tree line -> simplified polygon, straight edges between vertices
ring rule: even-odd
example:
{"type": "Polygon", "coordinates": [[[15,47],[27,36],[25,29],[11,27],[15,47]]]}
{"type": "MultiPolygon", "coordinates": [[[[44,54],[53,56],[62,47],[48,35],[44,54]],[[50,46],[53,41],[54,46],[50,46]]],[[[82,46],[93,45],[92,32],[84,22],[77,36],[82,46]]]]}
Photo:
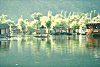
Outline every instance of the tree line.
{"type": "Polygon", "coordinates": [[[62,27],[66,29],[67,28],[72,28],[73,30],[78,29],[81,27],[84,27],[86,23],[87,24],[89,22],[94,22],[92,21],[100,22],[100,14],[96,13],[96,10],[94,10],[87,13],[83,12],[66,12],[62,11],[59,13],[55,15],[52,14],[52,11],[48,11],[47,16],[45,16],[41,13],[39,12],[35,12],[32,14],[31,15],[32,20],[30,22],[28,19],[24,19],[23,16],[22,16],[18,18],[18,22],[16,23],[10,19],[9,20],[7,15],[1,15],[0,18],[0,24],[8,24],[10,26],[17,25],[17,28],[21,31],[19,32],[26,33],[31,33],[35,32],[36,29],[40,29],[38,28],[42,25],[44,25],[47,29],[49,33],[50,29],[54,27],[54,26],[60,28],[58,27],[62,27]]]}

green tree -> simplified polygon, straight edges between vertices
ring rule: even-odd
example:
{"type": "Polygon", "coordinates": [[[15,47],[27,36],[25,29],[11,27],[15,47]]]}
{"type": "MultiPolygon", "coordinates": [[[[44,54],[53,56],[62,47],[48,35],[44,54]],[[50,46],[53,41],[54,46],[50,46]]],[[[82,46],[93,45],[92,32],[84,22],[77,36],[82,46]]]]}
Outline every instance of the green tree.
{"type": "Polygon", "coordinates": [[[27,24],[27,33],[32,34],[34,32],[35,32],[36,27],[36,23],[37,22],[33,21],[27,24]]]}
{"type": "Polygon", "coordinates": [[[33,13],[31,16],[33,19],[33,21],[37,20],[36,25],[37,25],[37,29],[41,26],[40,17],[43,15],[41,13],[37,12],[33,13]]]}
{"type": "Polygon", "coordinates": [[[49,11],[48,10],[47,21],[44,22],[46,22],[46,26],[48,30],[48,35],[50,32],[50,30],[52,22],[52,13],[53,12],[49,11]]]}
{"type": "Polygon", "coordinates": [[[19,32],[26,33],[26,20],[27,22],[26,18],[25,21],[22,16],[18,19],[18,29],[21,31],[19,32]]]}
{"type": "Polygon", "coordinates": [[[3,13],[0,17],[0,21],[1,25],[2,23],[6,23],[7,19],[7,15],[3,15],[3,13]]]}
{"type": "Polygon", "coordinates": [[[10,18],[9,20],[7,15],[1,15],[0,18],[0,24],[3,24],[14,25],[14,20],[13,22],[10,18]]]}
{"type": "Polygon", "coordinates": [[[46,26],[48,30],[48,34],[49,34],[51,26],[51,21],[49,19],[46,23],[46,26]]]}
{"type": "Polygon", "coordinates": [[[30,34],[32,34],[34,32],[34,28],[31,26],[26,27],[28,28],[28,31],[26,31],[30,34]]]}

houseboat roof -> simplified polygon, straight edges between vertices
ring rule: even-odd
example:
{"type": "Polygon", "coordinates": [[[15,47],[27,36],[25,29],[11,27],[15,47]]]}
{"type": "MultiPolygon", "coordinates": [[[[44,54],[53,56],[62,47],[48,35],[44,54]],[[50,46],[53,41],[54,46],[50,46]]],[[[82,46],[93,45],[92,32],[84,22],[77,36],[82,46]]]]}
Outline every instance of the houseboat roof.
{"type": "Polygon", "coordinates": [[[98,25],[99,24],[100,26],[100,22],[90,22],[85,25],[98,25]]]}
{"type": "Polygon", "coordinates": [[[46,28],[46,27],[42,25],[40,28],[46,28]]]}
{"type": "Polygon", "coordinates": [[[7,24],[0,24],[0,29],[7,28],[9,28],[9,25],[7,24]]]}

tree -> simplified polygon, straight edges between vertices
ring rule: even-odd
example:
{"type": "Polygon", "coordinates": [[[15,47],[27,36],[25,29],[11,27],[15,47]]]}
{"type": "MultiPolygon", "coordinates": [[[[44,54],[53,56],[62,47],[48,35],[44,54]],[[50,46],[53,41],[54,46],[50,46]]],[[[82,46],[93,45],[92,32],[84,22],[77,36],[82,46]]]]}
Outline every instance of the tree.
{"type": "Polygon", "coordinates": [[[34,28],[31,26],[26,27],[28,28],[28,31],[26,31],[30,34],[32,34],[34,32],[34,28]]]}
{"type": "Polygon", "coordinates": [[[7,15],[3,15],[3,13],[0,17],[0,21],[1,25],[2,23],[6,23],[7,19],[7,15]]]}
{"type": "Polygon", "coordinates": [[[51,21],[52,17],[52,12],[50,11],[48,11],[48,17],[51,21]]]}
{"type": "Polygon", "coordinates": [[[50,30],[52,22],[52,12],[50,11],[48,11],[48,14],[46,22],[46,26],[48,30],[48,35],[50,32],[50,30]]]}
{"type": "Polygon", "coordinates": [[[33,19],[33,21],[37,20],[36,24],[37,22],[37,29],[41,26],[40,17],[43,15],[41,13],[37,12],[33,13],[31,16],[33,19]]]}
{"type": "Polygon", "coordinates": [[[32,34],[35,30],[36,26],[36,22],[34,21],[33,21],[27,24],[27,33],[32,34]]]}
{"type": "Polygon", "coordinates": [[[46,26],[48,30],[48,34],[49,34],[51,26],[51,21],[49,19],[46,23],[46,26]]]}
{"type": "Polygon", "coordinates": [[[26,23],[27,19],[24,20],[22,16],[18,19],[18,30],[19,28],[20,32],[25,33],[26,32],[26,28],[27,22],[26,23]]]}
{"type": "Polygon", "coordinates": [[[79,25],[80,26],[77,21],[73,21],[70,25],[70,28],[74,29],[72,30],[79,29],[79,25]]]}
{"type": "Polygon", "coordinates": [[[7,18],[7,15],[1,15],[0,18],[0,24],[3,24],[14,25],[14,21],[12,21],[12,20],[7,18]]]}
{"type": "Polygon", "coordinates": [[[6,25],[7,23],[10,27],[9,28],[11,35],[13,32],[13,28],[11,27],[15,25],[14,21],[13,21],[9,19],[6,21],[6,25]]]}

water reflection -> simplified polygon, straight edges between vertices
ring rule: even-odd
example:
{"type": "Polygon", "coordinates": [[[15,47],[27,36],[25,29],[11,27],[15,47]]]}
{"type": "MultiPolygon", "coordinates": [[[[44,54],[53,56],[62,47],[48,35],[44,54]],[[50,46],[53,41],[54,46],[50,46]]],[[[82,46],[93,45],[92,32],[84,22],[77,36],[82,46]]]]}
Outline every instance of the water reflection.
{"type": "Polygon", "coordinates": [[[0,48],[9,48],[16,51],[17,52],[21,52],[21,53],[27,50],[27,49],[31,51],[33,54],[38,53],[42,51],[44,51],[48,54],[46,55],[50,55],[53,51],[53,53],[57,53],[61,54],[62,52],[67,53],[74,54],[79,53],[83,53],[84,55],[84,51],[85,52],[87,48],[95,48],[95,47],[99,48],[100,46],[100,39],[88,38],[84,37],[86,36],[78,35],[80,36],[51,36],[50,38],[46,38],[42,39],[44,38],[40,39],[42,38],[26,37],[28,36],[24,37],[17,37],[16,39],[14,38],[10,39],[10,42],[9,40],[5,41],[0,41],[0,48]]]}
{"type": "Polygon", "coordinates": [[[0,40],[0,49],[4,49],[9,48],[10,42],[9,40],[0,40]]]}
{"type": "Polygon", "coordinates": [[[90,49],[91,49],[92,53],[91,54],[93,53],[93,56],[96,58],[100,58],[100,39],[99,38],[87,37],[86,41],[87,41],[86,47],[90,49]]]}
{"type": "Polygon", "coordinates": [[[14,41],[12,39],[11,43],[12,41],[17,45],[12,45],[13,43],[11,45],[16,47],[13,47],[17,50],[15,51],[21,52],[25,52],[27,49],[31,51],[31,53],[35,54],[39,53],[43,51],[44,53],[45,51],[48,56],[52,54],[50,53],[57,53],[61,54],[63,53],[67,54],[67,53],[75,55],[73,54],[84,54],[85,51],[86,53],[87,48],[91,48],[98,47],[99,49],[100,45],[99,46],[100,42],[100,39],[85,38],[87,37],[85,36],[80,35],[78,36],[52,36],[49,38],[43,38],[45,39],[41,38],[27,37],[20,37],[16,39],[18,40],[14,41]]]}
{"type": "Polygon", "coordinates": [[[87,41],[86,39],[87,43],[86,47],[91,48],[100,47],[100,38],[87,37],[87,41]]]}
{"type": "MultiPolygon", "coordinates": [[[[56,62],[56,63],[61,64],[65,63],[66,62],[65,66],[67,64],[75,64],[83,61],[83,57],[84,59],[84,63],[82,64],[87,64],[86,62],[94,63],[98,63],[99,60],[97,59],[100,59],[100,39],[96,39],[86,38],[86,36],[80,35],[66,36],[62,35],[64,36],[51,36],[48,38],[36,38],[32,36],[27,36],[23,37],[19,36],[20,37],[11,38],[10,40],[4,41],[0,41],[0,49],[2,49],[9,48],[8,53],[5,53],[5,57],[3,58],[11,58],[9,59],[9,63],[4,61],[5,60],[1,58],[2,57],[4,56],[1,54],[0,56],[0,58],[2,61],[0,61],[0,63],[4,63],[9,65],[9,64],[10,62],[12,63],[16,64],[17,62],[20,66],[20,64],[26,65],[24,64],[27,63],[30,65],[37,65],[41,64],[45,65],[47,62],[47,67],[50,64],[48,63],[52,64],[51,63],[55,65],[54,63],[55,63],[55,60],[59,60],[57,61],[56,62]],[[95,62],[91,62],[90,59],[93,60],[95,60],[95,62]],[[16,62],[16,57],[19,60],[17,61],[16,62]],[[78,61],[75,62],[75,60],[76,60],[78,61]],[[12,59],[12,60],[11,62],[10,60],[12,59]],[[30,62],[27,62],[28,61],[30,62]],[[12,58],[13,57],[13,59],[12,58]]],[[[0,53],[3,53],[2,52],[1,50],[0,53]]],[[[42,67],[46,67],[46,66],[42,66],[42,67]]],[[[13,65],[12,67],[14,67],[13,65]]]]}

